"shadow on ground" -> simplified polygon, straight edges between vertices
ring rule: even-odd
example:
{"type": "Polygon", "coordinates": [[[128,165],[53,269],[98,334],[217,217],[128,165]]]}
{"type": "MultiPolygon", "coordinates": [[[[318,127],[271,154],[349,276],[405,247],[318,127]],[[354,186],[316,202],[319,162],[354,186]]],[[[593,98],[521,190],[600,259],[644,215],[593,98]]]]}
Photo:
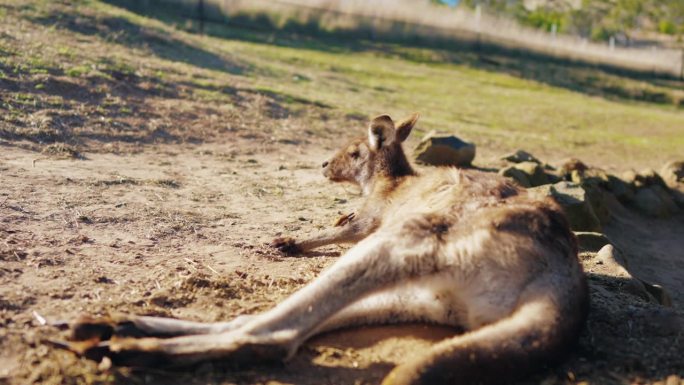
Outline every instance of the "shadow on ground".
{"type": "Polygon", "coordinates": [[[250,70],[245,64],[217,55],[199,47],[174,38],[162,31],[151,28],[145,28],[120,17],[108,17],[88,15],[81,13],[69,13],[53,10],[48,15],[32,18],[33,21],[48,27],[55,27],[67,29],[80,34],[98,36],[104,40],[131,47],[143,49],[163,59],[182,62],[207,69],[217,70],[234,74],[242,74],[250,70]]]}
{"type": "MultiPolygon", "coordinates": [[[[390,36],[375,37],[375,41],[370,40],[368,31],[351,32],[344,34],[328,32],[314,23],[302,25],[290,22],[279,28],[275,26],[265,17],[237,17],[230,20],[230,24],[206,21],[203,28],[205,33],[219,37],[250,41],[261,44],[268,44],[338,53],[366,51],[423,63],[442,64],[446,63],[459,64],[494,72],[499,72],[591,95],[617,100],[635,100],[654,103],[684,106],[684,96],[679,93],[684,87],[684,80],[646,70],[635,70],[607,65],[601,65],[575,60],[564,59],[542,53],[510,48],[492,43],[484,44],[467,40],[425,40],[402,37],[394,39],[390,36]],[[428,53],[420,48],[432,48],[428,53]],[[625,84],[624,80],[630,80],[632,84],[625,84]]],[[[198,24],[192,9],[172,9],[148,6],[144,7],[140,3],[123,0],[105,0],[113,5],[126,7],[130,11],[197,32],[198,24]]],[[[403,30],[412,26],[399,23],[396,30],[403,30]]]]}

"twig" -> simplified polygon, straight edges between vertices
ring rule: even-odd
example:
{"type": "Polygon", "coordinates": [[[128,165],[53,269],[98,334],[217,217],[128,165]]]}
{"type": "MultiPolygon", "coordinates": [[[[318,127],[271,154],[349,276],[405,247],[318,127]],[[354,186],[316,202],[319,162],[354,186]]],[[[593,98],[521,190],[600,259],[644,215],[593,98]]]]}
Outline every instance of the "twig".
{"type": "Polygon", "coordinates": [[[47,320],[34,310],[32,313],[35,318],[40,325],[43,326],[47,324],[47,320]]]}
{"type": "Polygon", "coordinates": [[[218,275],[219,275],[218,271],[215,270],[215,269],[208,265],[205,265],[205,267],[212,271],[214,273],[218,275]]]}

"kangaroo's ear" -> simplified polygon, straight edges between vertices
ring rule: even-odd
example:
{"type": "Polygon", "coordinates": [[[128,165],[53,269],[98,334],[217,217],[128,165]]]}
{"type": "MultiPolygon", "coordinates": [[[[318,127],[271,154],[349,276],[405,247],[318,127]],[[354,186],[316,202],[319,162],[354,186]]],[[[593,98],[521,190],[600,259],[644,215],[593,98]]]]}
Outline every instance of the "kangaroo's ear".
{"type": "Polygon", "coordinates": [[[396,139],[398,142],[402,142],[406,140],[419,117],[419,113],[413,113],[413,114],[399,123],[396,128],[396,139]]]}
{"type": "Polygon", "coordinates": [[[369,127],[369,144],[371,149],[375,151],[394,140],[395,134],[394,124],[391,118],[387,115],[381,115],[372,120],[369,127]]]}

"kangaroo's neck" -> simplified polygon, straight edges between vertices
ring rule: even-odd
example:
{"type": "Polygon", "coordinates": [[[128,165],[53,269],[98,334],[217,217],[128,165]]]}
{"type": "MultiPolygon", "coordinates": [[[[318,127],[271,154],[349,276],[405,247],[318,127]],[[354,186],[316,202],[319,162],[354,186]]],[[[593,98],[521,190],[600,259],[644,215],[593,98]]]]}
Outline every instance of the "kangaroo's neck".
{"type": "Polygon", "coordinates": [[[362,186],[364,195],[380,198],[384,198],[391,194],[400,185],[405,182],[408,177],[418,175],[410,164],[400,147],[394,151],[382,150],[377,153],[371,178],[362,186]]]}

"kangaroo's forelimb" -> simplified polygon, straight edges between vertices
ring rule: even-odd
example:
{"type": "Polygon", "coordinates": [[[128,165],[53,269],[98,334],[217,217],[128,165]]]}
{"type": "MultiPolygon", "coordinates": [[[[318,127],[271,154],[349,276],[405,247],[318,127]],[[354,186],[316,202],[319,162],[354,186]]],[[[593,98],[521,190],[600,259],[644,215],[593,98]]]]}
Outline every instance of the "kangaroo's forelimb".
{"type": "Polygon", "coordinates": [[[287,254],[296,254],[309,251],[319,247],[332,244],[355,243],[363,239],[376,230],[379,225],[379,220],[368,216],[358,216],[355,214],[351,214],[343,216],[339,219],[334,227],[323,230],[311,237],[300,241],[290,237],[282,237],[274,239],[271,243],[272,246],[287,254]]]}

